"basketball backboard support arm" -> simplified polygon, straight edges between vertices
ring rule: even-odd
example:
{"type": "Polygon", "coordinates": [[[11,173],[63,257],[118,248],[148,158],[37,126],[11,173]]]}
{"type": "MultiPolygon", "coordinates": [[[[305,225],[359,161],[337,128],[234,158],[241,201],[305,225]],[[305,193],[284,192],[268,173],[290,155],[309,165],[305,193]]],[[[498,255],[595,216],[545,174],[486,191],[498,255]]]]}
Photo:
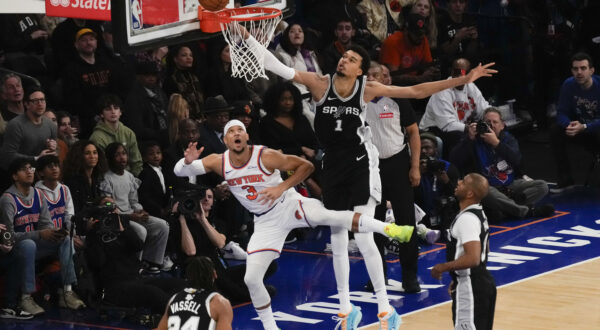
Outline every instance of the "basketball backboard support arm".
{"type": "MultiPolygon", "coordinates": [[[[115,50],[122,54],[146,50],[159,47],[189,42],[196,40],[206,39],[220,36],[222,33],[206,33],[200,30],[200,26],[198,18],[198,0],[111,0],[112,12],[113,38],[115,50]]],[[[248,7],[260,6],[281,9],[284,19],[294,14],[294,0],[260,0],[248,7]]],[[[227,8],[233,8],[234,0],[231,0],[227,8]]]]}

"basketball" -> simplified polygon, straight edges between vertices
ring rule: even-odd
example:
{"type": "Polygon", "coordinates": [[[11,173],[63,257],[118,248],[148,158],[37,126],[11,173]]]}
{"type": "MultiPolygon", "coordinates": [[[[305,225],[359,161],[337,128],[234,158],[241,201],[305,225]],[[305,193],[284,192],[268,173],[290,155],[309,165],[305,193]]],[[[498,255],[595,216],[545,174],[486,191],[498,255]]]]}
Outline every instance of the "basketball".
{"type": "Polygon", "coordinates": [[[205,9],[209,11],[218,11],[223,9],[229,4],[229,0],[200,0],[199,2],[201,6],[205,9]]]}

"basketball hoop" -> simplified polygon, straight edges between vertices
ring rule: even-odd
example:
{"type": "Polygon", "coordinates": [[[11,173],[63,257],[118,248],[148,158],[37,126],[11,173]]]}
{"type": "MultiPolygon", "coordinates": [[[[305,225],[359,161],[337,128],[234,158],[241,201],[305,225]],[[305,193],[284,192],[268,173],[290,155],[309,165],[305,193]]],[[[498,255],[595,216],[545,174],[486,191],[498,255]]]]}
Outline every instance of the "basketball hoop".
{"type": "Polygon", "coordinates": [[[243,7],[245,8],[226,9],[216,12],[212,12],[199,8],[198,13],[198,17],[200,21],[200,27],[203,32],[210,33],[221,31],[226,41],[230,47],[231,64],[232,77],[243,78],[249,82],[259,77],[267,78],[264,68],[264,49],[251,45],[244,39],[240,24],[244,24],[246,29],[260,44],[266,48],[271,40],[276,27],[280,23],[282,11],[276,8],[258,7],[243,7]]]}

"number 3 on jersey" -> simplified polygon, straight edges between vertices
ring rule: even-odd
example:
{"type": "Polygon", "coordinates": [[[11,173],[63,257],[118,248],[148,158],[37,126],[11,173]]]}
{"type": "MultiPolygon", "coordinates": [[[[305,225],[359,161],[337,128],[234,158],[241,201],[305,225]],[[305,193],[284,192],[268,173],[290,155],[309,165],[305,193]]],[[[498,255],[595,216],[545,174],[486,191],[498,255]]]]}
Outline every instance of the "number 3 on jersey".
{"type": "Polygon", "coordinates": [[[258,197],[258,193],[255,188],[254,186],[249,185],[245,185],[241,187],[241,188],[246,190],[248,193],[245,197],[250,200],[254,200],[258,197]]]}

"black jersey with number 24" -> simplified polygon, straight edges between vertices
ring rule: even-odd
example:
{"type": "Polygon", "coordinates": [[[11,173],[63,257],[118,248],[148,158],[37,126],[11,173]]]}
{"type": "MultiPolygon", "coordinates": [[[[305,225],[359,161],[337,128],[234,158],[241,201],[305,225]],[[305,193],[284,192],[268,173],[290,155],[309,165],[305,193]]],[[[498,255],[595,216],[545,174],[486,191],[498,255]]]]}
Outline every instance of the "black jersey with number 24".
{"type": "Polygon", "coordinates": [[[204,290],[199,290],[192,288],[187,288],[172,297],[167,307],[168,325],[168,330],[178,330],[215,329],[216,325],[210,316],[210,300],[218,293],[204,290]]]}

